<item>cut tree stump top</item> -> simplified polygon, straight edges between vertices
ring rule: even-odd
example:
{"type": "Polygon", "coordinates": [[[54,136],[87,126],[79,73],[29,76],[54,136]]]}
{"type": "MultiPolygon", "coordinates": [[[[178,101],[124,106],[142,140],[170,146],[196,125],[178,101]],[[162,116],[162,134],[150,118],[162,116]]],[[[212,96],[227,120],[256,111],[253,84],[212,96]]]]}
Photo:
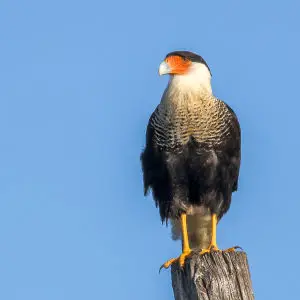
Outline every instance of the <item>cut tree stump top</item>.
{"type": "Polygon", "coordinates": [[[172,283],[175,299],[176,300],[253,300],[254,296],[252,288],[248,263],[246,253],[237,251],[235,252],[213,252],[202,255],[194,254],[191,258],[186,260],[185,266],[181,269],[177,264],[172,265],[172,283]]]}

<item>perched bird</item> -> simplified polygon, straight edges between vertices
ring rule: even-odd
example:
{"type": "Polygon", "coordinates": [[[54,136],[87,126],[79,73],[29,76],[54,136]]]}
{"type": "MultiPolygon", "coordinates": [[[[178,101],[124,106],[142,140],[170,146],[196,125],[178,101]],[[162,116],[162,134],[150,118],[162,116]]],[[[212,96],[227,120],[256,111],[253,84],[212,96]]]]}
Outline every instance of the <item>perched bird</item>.
{"type": "MultiPolygon", "coordinates": [[[[228,210],[231,203],[232,192],[237,191],[240,164],[241,146],[241,136],[239,122],[233,110],[225,103],[214,96],[212,92],[210,69],[202,57],[194,53],[186,51],[176,51],[168,54],[159,67],[159,75],[169,74],[170,78],[160,103],[151,116],[147,128],[145,148],[141,155],[145,195],[151,187],[154,200],[159,209],[162,222],[171,220],[174,239],[182,238],[182,252],[180,256],[169,260],[162,267],[167,268],[173,263],[179,261],[180,267],[184,265],[186,257],[190,255],[193,249],[201,249],[200,255],[212,251],[219,251],[216,241],[216,231],[217,223],[228,210]]],[[[224,251],[234,251],[234,247],[224,251]]]]}

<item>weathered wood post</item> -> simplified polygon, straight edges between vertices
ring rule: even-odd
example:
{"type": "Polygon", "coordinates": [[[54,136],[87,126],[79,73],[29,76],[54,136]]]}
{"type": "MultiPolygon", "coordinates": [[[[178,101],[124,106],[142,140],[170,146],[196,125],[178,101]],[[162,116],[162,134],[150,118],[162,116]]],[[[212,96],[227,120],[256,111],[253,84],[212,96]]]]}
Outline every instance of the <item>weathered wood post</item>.
{"type": "Polygon", "coordinates": [[[189,259],[187,259],[185,266],[181,269],[177,264],[173,264],[171,272],[172,276],[172,283],[175,299],[176,300],[254,300],[254,295],[253,293],[247,257],[245,252],[235,251],[237,252],[214,252],[201,255],[195,254],[189,259]]]}

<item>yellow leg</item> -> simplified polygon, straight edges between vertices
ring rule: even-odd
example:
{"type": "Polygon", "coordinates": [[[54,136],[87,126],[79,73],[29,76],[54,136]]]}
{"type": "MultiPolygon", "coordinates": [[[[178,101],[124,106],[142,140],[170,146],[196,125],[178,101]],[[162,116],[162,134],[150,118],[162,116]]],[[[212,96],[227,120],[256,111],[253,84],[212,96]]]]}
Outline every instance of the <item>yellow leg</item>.
{"type": "Polygon", "coordinates": [[[186,257],[190,255],[191,254],[191,250],[189,244],[188,234],[187,229],[186,214],[182,214],[180,218],[181,218],[182,239],[182,254],[177,258],[173,258],[164,263],[160,268],[160,271],[162,268],[166,268],[166,269],[174,263],[178,261],[181,268],[182,266],[183,268],[185,261],[186,257]]]}
{"type": "Polygon", "coordinates": [[[200,255],[213,251],[219,251],[219,249],[217,245],[216,238],[216,234],[217,220],[217,216],[216,214],[212,214],[212,227],[211,242],[207,249],[203,249],[200,253],[200,255]]]}
{"type": "MultiPolygon", "coordinates": [[[[212,231],[211,242],[207,249],[203,249],[200,253],[200,255],[211,252],[212,251],[222,251],[218,248],[216,239],[217,225],[217,216],[216,214],[212,214],[212,231]]],[[[230,252],[235,251],[236,248],[241,248],[237,246],[234,247],[230,248],[226,250],[223,250],[223,252],[230,252]]]]}

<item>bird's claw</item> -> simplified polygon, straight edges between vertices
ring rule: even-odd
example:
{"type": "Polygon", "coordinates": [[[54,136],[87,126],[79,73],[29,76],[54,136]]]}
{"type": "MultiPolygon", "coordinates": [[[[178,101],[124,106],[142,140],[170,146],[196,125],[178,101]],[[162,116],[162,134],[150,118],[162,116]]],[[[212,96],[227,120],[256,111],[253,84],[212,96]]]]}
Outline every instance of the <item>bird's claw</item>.
{"type": "Polygon", "coordinates": [[[209,248],[203,249],[201,250],[200,255],[202,255],[206,253],[209,253],[215,251],[221,251],[217,246],[217,245],[210,244],[208,247],[209,248]]]}
{"type": "Polygon", "coordinates": [[[242,247],[238,246],[234,246],[234,247],[229,248],[225,250],[222,251],[225,252],[233,252],[237,249],[239,249],[243,251],[242,247]]]}
{"type": "Polygon", "coordinates": [[[182,268],[184,266],[186,258],[193,252],[190,250],[185,252],[184,252],[177,258],[173,258],[169,260],[162,265],[159,270],[159,273],[163,268],[167,269],[173,264],[176,262],[178,262],[180,267],[182,268]]]}
{"type": "Polygon", "coordinates": [[[233,252],[237,249],[243,250],[240,246],[236,246],[229,248],[225,250],[221,250],[215,245],[211,245],[206,249],[202,249],[202,252],[201,250],[200,255],[202,255],[206,253],[210,253],[214,251],[225,252],[230,253],[228,252],[233,252]]]}

